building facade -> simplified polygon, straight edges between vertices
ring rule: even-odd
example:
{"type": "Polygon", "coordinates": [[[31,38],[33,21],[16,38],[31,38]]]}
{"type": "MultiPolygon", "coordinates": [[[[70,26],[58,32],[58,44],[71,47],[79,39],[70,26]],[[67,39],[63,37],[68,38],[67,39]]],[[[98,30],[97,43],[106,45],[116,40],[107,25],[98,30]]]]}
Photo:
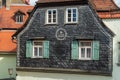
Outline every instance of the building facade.
{"type": "Polygon", "coordinates": [[[94,7],[96,10],[99,16],[103,21],[109,28],[110,29],[115,33],[115,35],[113,39],[113,70],[112,74],[113,76],[113,80],[119,80],[120,78],[119,74],[120,70],[120,65],[119,67],[120,60],[119,62],[120,58],[120,54],[119,51],[120,53],[119,49],[120,50],[119,48],[120,44],[119,46],[120,38],[119,32],[120,30],[120,25],[119,27],[120,23],[120,8],[116,5],[115,4],[113,0],[104,0],[106,1],[99,0],[95,0],[93,1],[94,7]]]}
{"type": "Polygon", "coordinates": [[[1,44],[0,49],[0,79],[9,78],[11,77],[16,78],[16,42],[12,41],[12,38],[11,37],[17,30],[19,28],[24,24],[28,16],[27,12],[28,10],[34,8],[31,6],[27,5],[23,3],[19,3],[15,2],[17,3],[10,2],[10,0],[0,0],[1,4],[0,11],[0,46],[1,44]],[[12,74],[10,75],[8,71],[8,70],[12,70],[12,74]]]}
{"type": "MultiPolygon", "coordinates": [[[[12,36],[17,38],[18,45],[17,54],[17,69],[18,75],[17,79],[19,80],[23,79],[25,80],[30,79],[30,80],[34,79],[43,80],[50,80],[50,76],[46,79],[46,77],[39,76],[37,75],[42,75],[41,72],[49,72],[45,74],[51,74],[51,77],[54,76],[50,73],[66,73],[67,76],[68,77],[67,73],[78,74],[80,75],[75,79],[77,80],[81,79],[88,80],[88,78],[92,80],[93,78],[92,74],[97,75],[95,76],[96,80],[112,80],[112,59],[113,61],[112,54],[112,46],[114,33],[108,28],[104,24],[99,18],[92,7],[88,0],[82,0],[76,1],[70,0],[66,1],[62,0],[54,1],[56,0],[47,1],[43,1],[39,0],[28,20],[24,26],[16,32],[16,33],[12,36]],[[80,74],[88,74],[86,75],[80,76],[82,75],[80,74]],[[29,75],[24,75],[27,74],[29,75]],[[34,76],[29,76],[32,75],[34,76]]],[[[58,78],[51,78],[53,80],[58,80],[58,78]]],[[[67,80],[67,78],[66,79],[60,78],[60,80],[67,80]]],[[[55,74],[58,75],[60,74],[55,74]]]]}

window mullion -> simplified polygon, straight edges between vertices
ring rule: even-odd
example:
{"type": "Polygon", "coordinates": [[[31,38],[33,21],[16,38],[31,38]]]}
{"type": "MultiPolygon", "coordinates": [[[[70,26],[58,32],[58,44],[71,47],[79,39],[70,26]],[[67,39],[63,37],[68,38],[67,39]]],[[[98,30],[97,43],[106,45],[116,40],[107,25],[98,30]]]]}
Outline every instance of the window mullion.
{"type": "Polygon", "coordinates": [[[73,22],[73,9],[71,9],[71,22],[73,22]]]}
{"type": "Polygon", "coordinates": [[[51,12],[51,23],[53,23],[53,9],[51,12]]]}

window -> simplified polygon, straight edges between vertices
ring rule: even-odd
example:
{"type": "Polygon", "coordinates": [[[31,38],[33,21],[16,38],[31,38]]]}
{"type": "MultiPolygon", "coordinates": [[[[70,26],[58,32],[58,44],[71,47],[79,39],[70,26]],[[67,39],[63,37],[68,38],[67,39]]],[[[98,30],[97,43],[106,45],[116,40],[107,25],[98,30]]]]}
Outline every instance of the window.
{"type": "Polygon", "coordinates": [[[77,23],[78,21],[78,12],[77,8],[67,8],[66,13],[66,23],[77,23]]]}
{"type": "Polygon", "coordinates": [[[23,15],[21,14],[15,16],[16,23],[22,23],[23,21],[23,15]]]}
{"type": "Polygon", "coordinates": [[[47,24],[57,24],[57,10],[55,9],[49,9],[51,10],[47,10],[47,24]]]}
{"type": "Polygon", "coordinates": [[[79,58],[82,59],[91,59],[92,55],[91,56],[92,50],[92,42],[83,42],[85,41],[81,42],[80,40],[79,45],[79,58]]]}
{"type": "Polygon", "coordinates": [[[33,57],[43,57],[43,42],[41,41],[33,41],[33,57]]]}
{"type": "Polygon", "coordinates": [[[26,42],[26,57],[29,58],[29,57],[32,58],[49,58],[49,41],[44,41],[38,40],[30,41],[32,40],[26,42]]]}
{"type": "Polygon", "coordinates": [[[71,58],[74,59],[87,60],[99,60],[99,41],[73,41],[71,47],[72,47],[71,58]]]}

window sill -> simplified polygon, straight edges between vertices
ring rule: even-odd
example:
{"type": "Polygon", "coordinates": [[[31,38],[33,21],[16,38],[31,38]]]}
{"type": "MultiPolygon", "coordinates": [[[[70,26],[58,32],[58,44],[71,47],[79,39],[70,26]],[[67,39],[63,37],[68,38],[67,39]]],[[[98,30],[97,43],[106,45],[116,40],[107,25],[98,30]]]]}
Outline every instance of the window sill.
{"type": "Polygon", "coordinates": [[[47,26],[50,25],[51,26],[55,26],[56,25],[57,27],[58,23],[55,23],[51,24],[47,23],[43,25],[47,26]]]}
{"type": "Polygon", "coordinates": [[[16,24],[23,24],[23,22],[16,22],[16,24]]]}
{"type": "Polygon", "coordinates": [[[69,23],[63,23],[66,25],[75,25],[79,23],[77,22],[73,22],[69,23]]]}

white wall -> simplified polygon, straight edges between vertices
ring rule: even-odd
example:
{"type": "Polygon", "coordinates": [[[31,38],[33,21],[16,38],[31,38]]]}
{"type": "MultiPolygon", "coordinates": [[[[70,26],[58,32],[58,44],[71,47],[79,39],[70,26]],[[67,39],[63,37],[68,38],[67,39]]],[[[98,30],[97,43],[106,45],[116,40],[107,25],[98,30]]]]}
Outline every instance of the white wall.
{"type": "Polygon", "coordinates": [[[103,19],[103,21],[107,26],[109,28],[115,33],[115,35],[113,39],[113,80],[120,80],[120,66],[115,65],[118,63],[118,57],[120,54],[120,52],[118,42],[120,42],[120,19],[103,19]]]}
{"type": "Polygon", "coordinates": [[[91,75],[87,75],[73,74],[66,74],[52,73],[46,73],[38,72],[40,73],[35,72],[37,73],[33,72],[17,72],[18,76],[17,75],[17,80],[112,80],[112,77],[102,76],[91,75]]]}
{"type": "Polygon", "coordinates": [[[11,77],[14,77],[15,79],[16,75],[16,55],[15,54],[13,55],[4,54],[0,54],[0,79],[9,78],[10,78],[10,74],[9,76],[8,72],[8,68],[13,68],[13,75],[11,77]]]}

